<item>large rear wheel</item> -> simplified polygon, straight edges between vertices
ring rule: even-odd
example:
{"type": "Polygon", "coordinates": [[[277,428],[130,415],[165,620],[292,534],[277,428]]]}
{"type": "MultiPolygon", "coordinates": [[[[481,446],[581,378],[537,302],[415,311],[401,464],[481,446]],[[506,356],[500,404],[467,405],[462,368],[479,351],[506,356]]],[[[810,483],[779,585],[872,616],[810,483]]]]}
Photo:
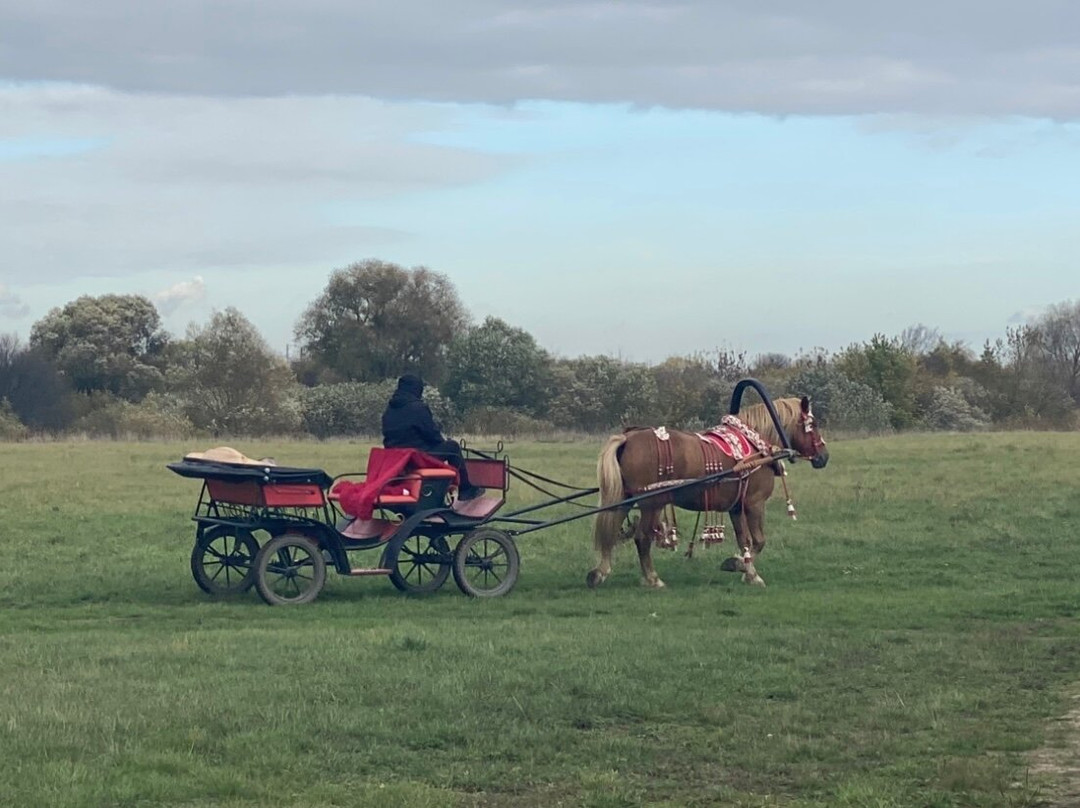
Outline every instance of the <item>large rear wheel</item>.
{"type": "Polygon", "coordinates": [[[191,572],[196,583],[203,591],[213,596],[220,596],[245,592],[254,584],[254,561],[259,549],[259,544],[250,531],[225,525],[216,525],[202,532],[193,549],[190,560],[191,572]]]}
{"type": "Polygon", "coordinates": [[[391,569],[390,581],[398,590],[411,594],[425,594],[437,591],[450,576],[453,557],[446,539],[442,536],[430,537],[422,535],[413,535],[405,539],[395,559],[390,558],[389,547],[383,561],[383,566],[391,569]]]}
{"type": "Polygon", "coordinates": [[[462,592],[473,597],[494,597],[504,595],[512,589],[518,577],[520,557],[513,539],[507,532],[493,528],[480,528],[464,535],[454,552],[453,571],[455,581],[462,592]]]}
{"type": "Polygon", "coordinates": [[[292,605],[310,602],[316,598],[325,584],[326,574],[326,562],[316,542],[301,533],[289,532],[271,539],[259,552],[255,559],[254,574],[256,589],[264,601],[270,605],[292,605]]]}

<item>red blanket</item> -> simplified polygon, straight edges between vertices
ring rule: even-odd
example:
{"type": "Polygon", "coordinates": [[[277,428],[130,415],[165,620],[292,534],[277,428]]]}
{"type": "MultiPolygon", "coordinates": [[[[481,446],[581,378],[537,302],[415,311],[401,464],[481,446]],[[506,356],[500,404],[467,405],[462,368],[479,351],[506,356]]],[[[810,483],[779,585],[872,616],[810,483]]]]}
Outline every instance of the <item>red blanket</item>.
{"type": "Polygon", "coordinates": [[[415,449],[390,449],[377,447],[372,449],[369,455],[366,479],[362,484],[345,480],[338,483],[334,489],[339,499],[343,512],[361,519],[371,519],[376,501],[390,481],[401,476],[410,469],[435,468],[453,468],[437,458],[415,449]]]}

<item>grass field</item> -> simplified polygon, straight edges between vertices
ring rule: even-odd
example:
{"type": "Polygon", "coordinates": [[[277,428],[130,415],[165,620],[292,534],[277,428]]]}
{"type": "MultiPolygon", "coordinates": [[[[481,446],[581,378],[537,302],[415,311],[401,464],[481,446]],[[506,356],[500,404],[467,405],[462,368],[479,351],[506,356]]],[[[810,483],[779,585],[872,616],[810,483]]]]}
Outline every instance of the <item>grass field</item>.
{"type": "MultiPolygon", "coordinates": [[[[611,580],[594,592],[582,584],[592,561],[588,520],[521,538],[522,578],[509,597],[482,601],[467,600],[451,583],[431,598],[403,598],[383,579],[332,579],[318,602],[297,608],[268,608],[253,594],[212,602],[193,584],[188,568],[197,485],[163,468],[195,446],[110,443],[0,445],[0,547],[4,558],[0,608],[0,804],[6,806],[637,806],[1031,806],[1045,804],[1051,786],[1028,774],[1026,752],[1055,739],[1046,733],[1080,680],[1080,470],[1080,434],[992,434],[833,441],[827,470],[797,464],[790,476],[801,519],[786,521],[780,496],[770,506],[769,543],[758,565],[768,589],[750,588],[717,567],[726,553],[714,547],[693,560],[657,551],[664,592],[641,589],[633,549],[621,548],[611,580]]],[[[589,485],[599,440],[592,444],[511,444],[514,464],[589,485]]],[[[363,466],[365,444],[238,443],[248,454],[340,472],[363,466]]]]}

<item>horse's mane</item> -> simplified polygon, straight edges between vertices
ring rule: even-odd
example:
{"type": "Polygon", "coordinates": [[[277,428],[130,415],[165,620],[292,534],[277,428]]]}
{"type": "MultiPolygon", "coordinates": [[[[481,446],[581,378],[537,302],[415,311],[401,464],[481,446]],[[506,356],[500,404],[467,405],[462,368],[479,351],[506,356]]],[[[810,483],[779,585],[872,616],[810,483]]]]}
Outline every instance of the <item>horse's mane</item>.
{"type": "MultiPolygon", "coordinates": [[[[780,439],[776,432],[772,419],[763,403],[759,403],[744,408],[740,411],[738,416],[742,421],[755,430],[767,441],[774,444],[780,444],[780,439]]],[[[790,434],[797,425],[799,416],[801,412],[801,399],[796,397],[773,400],[773,404],[785,432],[790,434]]]]}

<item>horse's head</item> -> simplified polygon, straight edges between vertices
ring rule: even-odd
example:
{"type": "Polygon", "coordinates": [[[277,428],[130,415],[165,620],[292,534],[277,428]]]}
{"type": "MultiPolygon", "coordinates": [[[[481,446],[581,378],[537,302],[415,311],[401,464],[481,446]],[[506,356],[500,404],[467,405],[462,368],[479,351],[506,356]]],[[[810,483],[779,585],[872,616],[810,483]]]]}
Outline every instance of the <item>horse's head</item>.
{"type": "Polygon", "coordinates": [[[804,395],[800,402],[800,411],[796,427],[792,429],[789,437],[792,448],[802,457],[809,459],[813,468],[820,469],[826,466],[829,456],[825,440],[821,436],[817,428],[816,421],[811,409],[810,399],[804,395]]]}

